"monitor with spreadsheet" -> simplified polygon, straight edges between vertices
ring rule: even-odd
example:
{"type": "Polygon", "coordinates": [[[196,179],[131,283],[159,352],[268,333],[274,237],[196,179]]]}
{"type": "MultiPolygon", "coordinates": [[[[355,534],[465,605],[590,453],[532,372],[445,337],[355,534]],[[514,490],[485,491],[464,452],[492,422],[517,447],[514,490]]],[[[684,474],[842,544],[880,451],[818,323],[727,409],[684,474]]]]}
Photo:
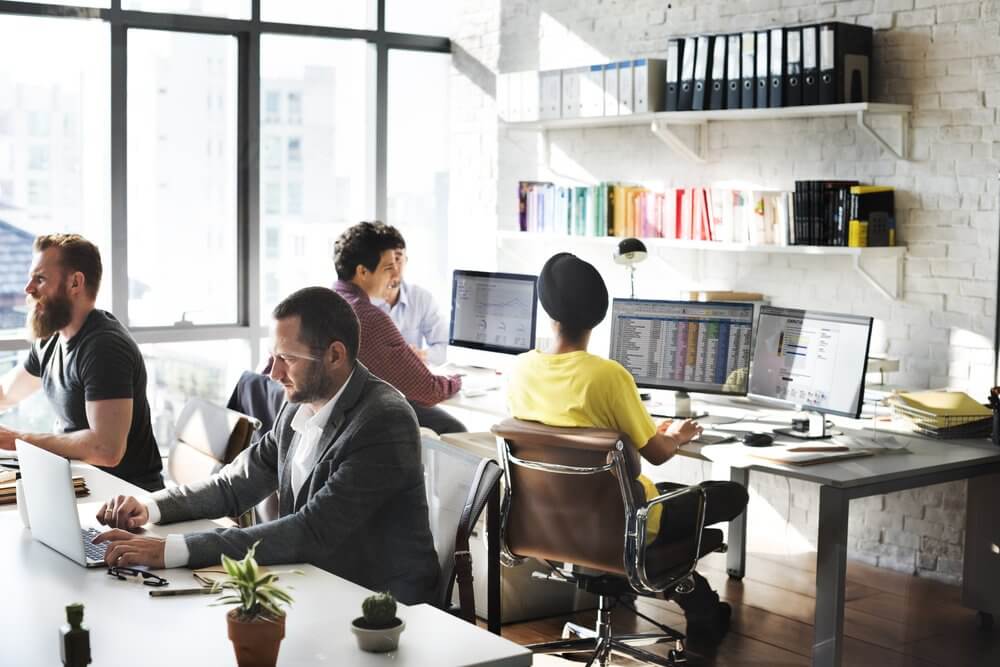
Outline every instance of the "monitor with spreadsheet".
{"type": "Polygon", "coordinates": [[[861,412],[866,364],[873,319],[867,316],[845,315],[765,306],[761,308],[757,326],[755,347],[751,366],[749,392],[751,397],[793,406],[810,411],[858,418],[861,412]]]}
{"type": "Polygon", "coordinates": [[[449,343],[452,345],[511,354],[518,354],[534,348],[537,310],[537,277],[532,275],[456,270],[453,274],[449,343]]]}
{"type": "Polygon", "coordinates": [[[749,303],[735,303],[614,299],[612,307],[612,325],[610,358],[622,364],[634,377],[638,386],[692,392],[745,396],[750,359],[753,319],[753,305],[749,303]]]}

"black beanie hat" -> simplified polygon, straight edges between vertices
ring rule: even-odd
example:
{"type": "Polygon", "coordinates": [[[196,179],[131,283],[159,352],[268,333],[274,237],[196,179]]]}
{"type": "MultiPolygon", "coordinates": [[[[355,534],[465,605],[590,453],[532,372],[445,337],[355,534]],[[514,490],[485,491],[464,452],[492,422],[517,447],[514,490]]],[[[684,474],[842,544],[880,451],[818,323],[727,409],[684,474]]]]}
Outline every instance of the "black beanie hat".
{"type": "Polygon", "coordinates": [[[609,296],[606,286],[601,276],[594,266],[569,253],[563,252],[553,256],[545,263],[539,276],[538,285],[539,299],[544,310],[552,319],[572,330],[593,329],[603,320],[607,312],[609,296]]]}

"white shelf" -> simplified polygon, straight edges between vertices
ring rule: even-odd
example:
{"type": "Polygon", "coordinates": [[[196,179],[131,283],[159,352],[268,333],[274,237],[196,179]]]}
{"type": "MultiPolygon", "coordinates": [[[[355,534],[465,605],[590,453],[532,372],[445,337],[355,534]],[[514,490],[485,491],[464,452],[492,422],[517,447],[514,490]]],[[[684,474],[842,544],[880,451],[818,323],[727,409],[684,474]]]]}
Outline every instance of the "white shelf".
{"type": "Polygon", "coordinates": [[[802,106],[794,107],[643,113],[628,115],[557,119],[506,123],[506,127],[513,130],[542,131],[619,127],[648,124],[651,132],[667,144],[693,161],[702,162],[706,160],[707,125],[711,122],[728,121],[749,121],[853,116],[859,128],[882,147],[900,159],[907,159],[910,105],[874,103],[854,103],[848,104],[802,106]],[[896,128],[874,127],[868,122],[874,117],[893,117],[899,120],[896,128]],[[692,127],[696,129],[696,136],[693,142],[684,139],[671,129],[678,126],[692,127]]]}
{"type": "MultiPolygon", "coordinates": [[[[906,253],[906,246],[880,247],[799,246],[757,245],[711,241],[699,241],[656,238],[642,238],[643,243],[651,250],[657,248],[702,251],[799,255],[813,255],[850,257],[855,270],[881,293],[888,298],[894,300],[900,297],[902,281],[902,263],[906,253]]],[[[514,231],[498,231],[498,243],[526,241],[557,240],[573,243],[613,245],[621,241],[619,237],[576,236],[552,233],[537,233],[514,231]]]]}

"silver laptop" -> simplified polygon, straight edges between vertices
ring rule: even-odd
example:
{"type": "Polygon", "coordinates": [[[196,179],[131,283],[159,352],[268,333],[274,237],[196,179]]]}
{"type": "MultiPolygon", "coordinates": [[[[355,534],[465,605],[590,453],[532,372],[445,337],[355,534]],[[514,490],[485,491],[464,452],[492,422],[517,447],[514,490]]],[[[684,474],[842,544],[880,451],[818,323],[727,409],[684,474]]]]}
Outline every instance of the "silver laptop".
{"type": "Polygon", "coordinates": [[[33,538],[85,567],[106,567],[103,558],[107,543],[97,545],[91,544],[91,539],[101,532],[93,528],[81,529],[69,460],[20,440],[16,440],[23,495],[33,538]]]}

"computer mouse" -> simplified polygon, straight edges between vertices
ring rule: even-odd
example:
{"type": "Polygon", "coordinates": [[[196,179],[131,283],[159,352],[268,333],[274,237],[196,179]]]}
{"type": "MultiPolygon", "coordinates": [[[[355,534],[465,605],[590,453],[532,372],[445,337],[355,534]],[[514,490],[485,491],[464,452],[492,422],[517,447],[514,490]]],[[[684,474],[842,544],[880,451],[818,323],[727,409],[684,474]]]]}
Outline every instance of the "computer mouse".
{"type": "Polygon", "coordinates": [[[771,434],[760,432],[751,432],[743,435],[742,440],[743,444],[753,447],[763,447],[773,445],[774,438],[771,434]]]}

